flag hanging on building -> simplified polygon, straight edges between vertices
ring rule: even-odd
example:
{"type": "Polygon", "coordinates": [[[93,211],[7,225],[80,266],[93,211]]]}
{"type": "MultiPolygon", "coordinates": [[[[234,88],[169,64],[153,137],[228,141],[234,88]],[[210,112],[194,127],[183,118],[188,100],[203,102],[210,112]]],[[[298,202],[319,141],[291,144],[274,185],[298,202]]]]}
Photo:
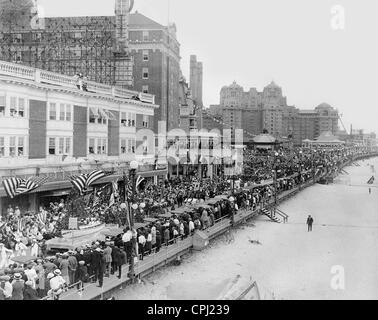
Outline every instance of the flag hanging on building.
{"type": "Polygon", "coordinates": [[[105,172],[101,170],[97,170],[87,174],[83,174],[79,176],[72,176],[71,178],[71,182],[73,185],[79,192],[82,195],[90,186],[92,184],[98,180],[106,176],[105,172]]]}
{"type": "Polygon", "coordinates": [[[13,199],[15,197],[22,194],[28,193],[38,188],[45,183],[48,179],[48,177],[34,177],[26,179],[17,178],[13,177],[13,178],[6,179],[2,182],[6,193],[9,197],[13,199]]]}

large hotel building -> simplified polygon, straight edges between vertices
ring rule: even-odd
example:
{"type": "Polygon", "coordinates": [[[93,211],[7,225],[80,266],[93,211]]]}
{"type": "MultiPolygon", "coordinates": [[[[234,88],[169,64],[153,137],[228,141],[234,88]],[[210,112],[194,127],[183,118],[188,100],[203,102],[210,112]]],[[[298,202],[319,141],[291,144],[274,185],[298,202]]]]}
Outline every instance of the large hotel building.
{"type": "MultiPolygon", "coordinates": [[[[137,159],[141,165],[139,169],[142,175],[166,178],[167,170],[156,170],[155,159],[154,140],[148,139],[142,129],[152,129],[154,112],[158,107],[154,101],[155,97],[150,94],[140,93],[88,81],[88,92],[78,89],[72,77],[11,63],[0,61],[0,183],[4,179],[14,176],[24,178],[36,176],[49,176],[49,181],[35,192],[27,195],[17,197],[16,202],[7,197],[1,184],[0,189],[0,206],[3,210],[10,204],[17,204],[27,210],[34,210],[47,198],[67,194],[72,186],[69,180],[71,175],[88,172],[97,169],[114,172],[113,176],[108,177],[109,181],[123,176],[131,160],[137,159]]],[[[103,178],[100,183],[107,182],[103,178]]]]}

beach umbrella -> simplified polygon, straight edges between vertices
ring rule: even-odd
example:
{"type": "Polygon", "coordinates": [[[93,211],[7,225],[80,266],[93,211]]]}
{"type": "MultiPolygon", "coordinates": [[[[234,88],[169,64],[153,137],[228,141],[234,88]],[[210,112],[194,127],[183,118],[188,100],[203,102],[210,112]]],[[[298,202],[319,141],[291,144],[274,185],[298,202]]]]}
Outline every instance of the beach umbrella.
{"type": "Polygon", "coordinates": [[[11,258],[12,261],[19,264],[27,264],[36,260],[37,258],[33,256],[28,255],[26,256],[18,256],[11,258]]]}

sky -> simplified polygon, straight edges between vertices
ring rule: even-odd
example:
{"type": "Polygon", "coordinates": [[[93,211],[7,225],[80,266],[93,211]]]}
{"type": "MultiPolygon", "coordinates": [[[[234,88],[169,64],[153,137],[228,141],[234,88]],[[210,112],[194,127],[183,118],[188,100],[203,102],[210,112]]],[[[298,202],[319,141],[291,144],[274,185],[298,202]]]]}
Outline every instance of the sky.
{"type": "MultiPolygon", "coordinates": [[[[346,128],[349,132],[351,123],[354,129],[361,128],[367,132],[374,131],[378,132],[377,90],[378,60],[378,20],[375,16],[378,11],[378,0],[357,1],[353,0],[234,0],[135,0],[134,9],[160,23],[166,25],[168,21],[176,23],[178,40],[181,44],[181,69],[189,81],[189,60],[191,54],[196,54],[198,60],[204,63],[204,78],[203,99],[206,106],[219,103],[219,94],[222,87],[235,81],[247,90],[253,86],[260,91],[273,80],[281,87],[290,104],[302,109],[311,109],[324,102],[328,103],[339,110],[346,128]]],[[[39,5],[44,9],[45,16],[114,15],[114,0],[38,0],[39,5]]]]}

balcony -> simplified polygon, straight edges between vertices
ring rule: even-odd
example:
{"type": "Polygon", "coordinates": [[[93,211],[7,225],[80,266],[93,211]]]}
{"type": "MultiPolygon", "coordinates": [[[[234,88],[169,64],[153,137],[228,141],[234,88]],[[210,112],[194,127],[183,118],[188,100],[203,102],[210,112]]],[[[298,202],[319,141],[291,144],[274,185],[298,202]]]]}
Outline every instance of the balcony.
{"type": "MultiPolygon", "coordinates": [[[[19,64],[2,61],[0,61],[0,75],[4,75],[35,82],[60,86],[69,89],[73,89],[77,90],[76,82],[73,77],[48,71],[25,66],[19,64]]],[[[150,94],[142,93],[135,91],[114,87],[104,84],[88,81],[87,86],[89,92],[104,95],[111,96],[115,98],[131,99],[150,104],[155,104],[155,96],[150,94]]]]}

